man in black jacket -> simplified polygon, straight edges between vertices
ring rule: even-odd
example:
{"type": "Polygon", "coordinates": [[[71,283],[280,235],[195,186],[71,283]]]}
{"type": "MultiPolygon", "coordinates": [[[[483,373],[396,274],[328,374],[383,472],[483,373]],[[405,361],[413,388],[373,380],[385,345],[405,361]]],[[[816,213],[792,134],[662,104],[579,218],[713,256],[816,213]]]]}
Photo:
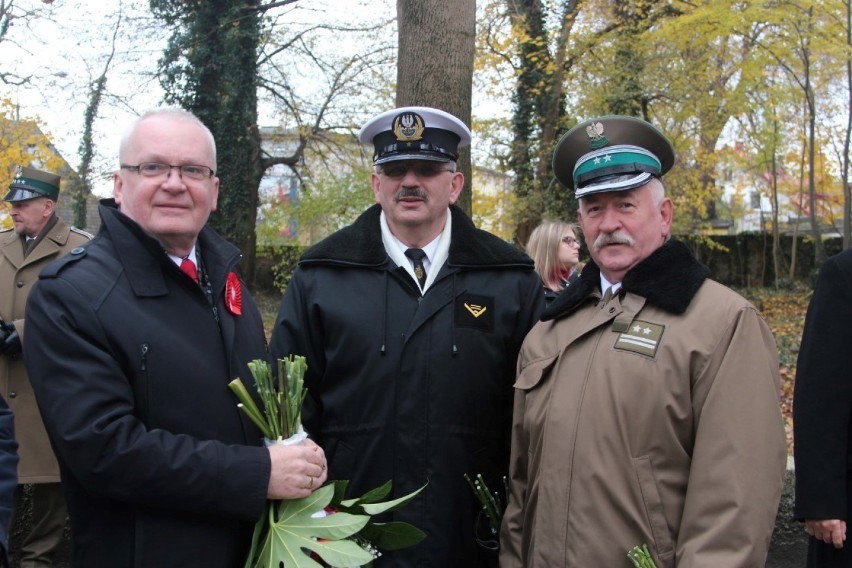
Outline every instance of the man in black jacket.
{"type": "Polygon", "coordinates": [[[57,452],[70,515],[74,566],[86,567],[135,568],[236,567],[244,564],[255,521],[263,514],[266,498],[305,498],[326,479],[324,452],[310,440],[301,446],[262,446],[261,434],[239,410],[227,384],[235,377],[250,378],[247,362],[266,358],[264,333],[259,311],[235,269],[241,253],[204,224],[217,204],[216,152],[212,134],[193,114],[177,109],[157,109],[137,119],[124,134],[119,152],[120,168],[114,175],[114,198],[101,201],[102,226],[94,240],[45,268],[28,301],[25,360],[49,436],[57,452]]]}
{"type": "MultiPolygon", "coordinates": [[[[360,131],[360,140],[375,147],[372,187],[377,203],[350,225],[305,252],[283,299],[269,349],[276,359],[296,353],[307,357],[305,427],[327,451],[331,479],[350,479],[349,496],[355,496],[391,480],[397,497],[428,485],[416,499],[393,514],[393,520],[409,522],[427,532],[426,540],[417,546],[380,556],[376,566],[453,568],[496,565],[496,552],[477,545],[474,523],[480,508],[463,475],[482,474],[493,490],[501,487],[507,470],[515,362],[521,342],[543,308],[544,298],[532,262],[523,252],[480,229],[455,205],[465,179],[455,168],[459,149],[470,142],[470,131],[459,119],[440,110],[423,107],[404,107],[385,112],[371,119],[360,131]]],[[[486,547],[497,548],[484,519],[481,537],[486,547]]]]}

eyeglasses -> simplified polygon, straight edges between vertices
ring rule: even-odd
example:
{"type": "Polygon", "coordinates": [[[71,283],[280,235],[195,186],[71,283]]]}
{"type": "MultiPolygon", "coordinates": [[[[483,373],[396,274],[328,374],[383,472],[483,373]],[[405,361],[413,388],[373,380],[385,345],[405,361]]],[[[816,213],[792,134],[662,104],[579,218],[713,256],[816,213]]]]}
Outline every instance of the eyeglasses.
{"type": "Polygon", "coordinates": [[[380,166],[379,172],[388,177],[399,179],[404,177],[410,169],[416,176],[422,178],[430,178],[435,177],[443,172],[454,172],[454,169],[442,167],[445,162],[415,162],[411,163],[401,161],[384,164],[380,166]]]}
{"type": "Polygon", "coordinates": [[[171,165],[163,163],[151,162],[146,162],[136,165],[121,164],[120,168],[135,171],[143,177],[155,178],[167,176],[173,168],[178,169],[182,178],[199,181],[213,177],[214,171],[210,168],[206,166],[196,165],[171,165]]]}
{"type": "Polygon", "coordinates": [[[575,246],[579,247],[580,246],[580,242],[575,238],[574,237],[566,236],[561,239],[561,241],[569,246],[575,246]]]}

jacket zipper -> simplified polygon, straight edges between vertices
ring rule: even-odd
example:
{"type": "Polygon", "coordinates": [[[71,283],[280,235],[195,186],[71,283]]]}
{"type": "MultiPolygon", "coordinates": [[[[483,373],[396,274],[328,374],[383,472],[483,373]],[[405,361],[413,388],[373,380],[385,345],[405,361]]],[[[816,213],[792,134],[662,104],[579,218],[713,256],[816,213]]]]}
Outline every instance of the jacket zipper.
{"type": "Polygon", "coordinates": [[[138,417],[142,422],[147,424],[148,418],[148,411],[150,394],[149,390],[150,386],[148,378],[148,364],[147,360],[149,348],[149,344],[145,343],[140,345],[140,383],[137,395],[138,405],[137,411],[138,417]]]}

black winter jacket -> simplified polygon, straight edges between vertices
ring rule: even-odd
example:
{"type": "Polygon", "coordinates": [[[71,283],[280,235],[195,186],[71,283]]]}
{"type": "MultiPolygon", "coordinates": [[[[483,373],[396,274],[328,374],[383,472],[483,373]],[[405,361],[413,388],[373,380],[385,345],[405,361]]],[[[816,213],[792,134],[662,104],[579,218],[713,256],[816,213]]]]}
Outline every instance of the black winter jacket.
{"type": "MultiPolygon", "coordinates": [[[[852,250],[846,250],[830,258],[822,265],[808,309],[798,356],[793,409],[795,468],[795,518],[799,520],[814,519],[845,519],[848,528],[852,520],[852,375],[852,344],[848,329],[852,314],[852,250]]],[[[809,536],[808,568],[852,568],[852,548],[848,540],[841,549],[809,536]]]]}
{"type": "Polygon", "coordinates": [[[107,200],[101,204],[102,230],[87,248],[80,248],[47,267],[29,297],[25,359],[50,439],[57,452],[70,515],[74,566],[121,568],[211,567],[232,568],[244,563],[253,525],[264,509],[270,466],[268,452],[261,446],[261,434],[239,411],[227,383],[236,376],[251,381],[246,362],[266,356],[261,316],[242,282],[242,315],[233,315],[224,304],[225,283],[240,257],[238,250],[206,227],[200,235],[199,245],[213,300],[213,307],[201,289],[170,260],[157,242],[107,200]]]}
{"type": "Polygon", "coordinates": [[[523,339],[542,311],[545,299],[531,260],[519,250],[474,226],[459,208],[452,207],[452,233],[448,259],[423,297],[411,277],[388,257],[381,240],[378,204],[365,212],[354,224],[330,236],[304,254],[283,299],[269,350],[275,359],[292,353],[308,357],[307,381],[308,395],[303,416],[308,433],[324,448],[329,464],[329,479],[350,479],[347,495],[353,498],[390,480],[396,497],[428,484],[426,490],[392,517],[409,522],[428,533],[425,541],[414,547],[382,556],[376,566],[449,568],[486,566],[490,562],[476,545],[473,528],[479,507],[463,476],[481,473],[494,489],[500,488],[508,467],[511,410],[516,359],[523,339]]]}

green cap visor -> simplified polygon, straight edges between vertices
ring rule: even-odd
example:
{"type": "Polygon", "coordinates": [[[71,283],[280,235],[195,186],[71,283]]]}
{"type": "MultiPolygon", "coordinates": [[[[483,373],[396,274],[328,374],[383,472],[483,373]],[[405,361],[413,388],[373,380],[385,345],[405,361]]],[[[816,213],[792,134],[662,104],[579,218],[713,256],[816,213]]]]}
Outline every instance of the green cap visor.
{"type": "Polygon", "coordinates": [[[3,198],[3,201],[12,202],[24,201],[41,197],[50,197],[42,193],[24,189],[10,189],[3,198]]]}
{"type": "Polygon", "coordinates": [[[13,182],[3,200],[9,202],[23,201],[40,197],[46,197],[55,200],[58,198],[59,188],[54,185],[30,178],[19,176],[13,182]]]}

